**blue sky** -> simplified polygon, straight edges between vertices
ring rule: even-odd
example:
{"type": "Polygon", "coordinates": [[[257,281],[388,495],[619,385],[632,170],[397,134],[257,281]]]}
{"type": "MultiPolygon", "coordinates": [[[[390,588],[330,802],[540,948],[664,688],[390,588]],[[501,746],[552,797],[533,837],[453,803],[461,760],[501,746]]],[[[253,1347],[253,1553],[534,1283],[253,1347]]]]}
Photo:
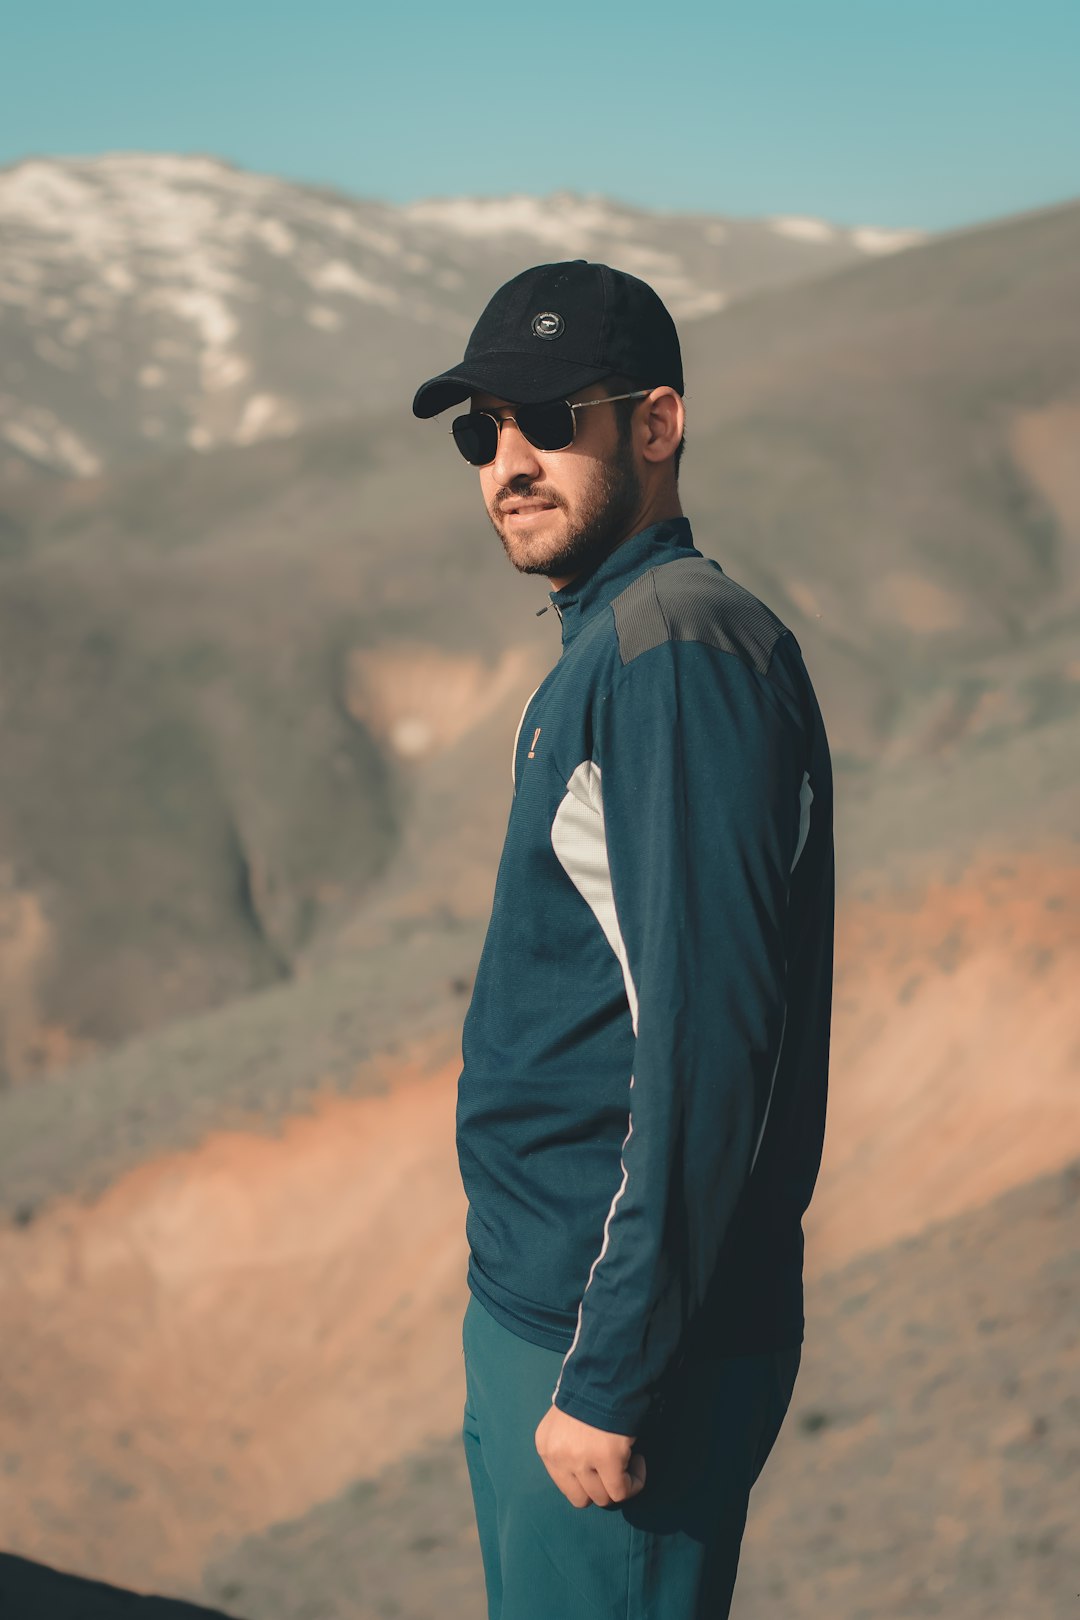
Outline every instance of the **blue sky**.
{"type": "Polygon", "coordinates": [[[1068,0],[1003,5],[991,0],[763,0],[740,4],[593,3],[385,5],[306,3],[116,0],[30,6],[6,13],[4,90],[0,112],[0,164],[32,154],[86,154],[119,149],[208,152],[254,168],[388,200],[570,188],[654,207],[738,214],[809,213],[845,224],[954,228],[1080,196],[1080,3],[1068,0]]]}

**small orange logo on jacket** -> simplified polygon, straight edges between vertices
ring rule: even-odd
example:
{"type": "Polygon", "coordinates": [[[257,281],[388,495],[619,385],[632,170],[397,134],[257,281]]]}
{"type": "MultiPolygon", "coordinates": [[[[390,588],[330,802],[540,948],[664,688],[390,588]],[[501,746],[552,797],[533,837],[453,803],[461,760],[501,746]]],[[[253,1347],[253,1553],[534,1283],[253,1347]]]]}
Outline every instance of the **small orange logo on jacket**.
{"type": "Polygon", "coordinates": [[[527,757],[531,759],[534,758],[536,743],[542,729],[539,725],[535,731],[527,757]]]}

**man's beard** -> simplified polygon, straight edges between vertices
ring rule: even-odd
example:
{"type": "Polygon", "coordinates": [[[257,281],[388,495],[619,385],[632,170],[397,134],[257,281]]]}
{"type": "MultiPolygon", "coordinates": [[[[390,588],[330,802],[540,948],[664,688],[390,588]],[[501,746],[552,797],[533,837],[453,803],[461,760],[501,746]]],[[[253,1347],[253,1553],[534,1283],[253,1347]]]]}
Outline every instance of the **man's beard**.
{"type": "MultiPolygon", "coordinates": [[[[599,465],[597,477],[589,491],[577,521],[569,526],[564,543],[559,550],[540,561],[521,561],[513,552],[490,510],[489,516],[512,563],[523,574],[541,574],[555,578],[580,575],[591,571],[630,533],[630,525],[640,507],[642,490],[635,463],[631,438],[628,434],[620,438],[617,451],[610,461],[599,465]]],[[[540,485],[499,489],[495,505],[508,504],[515,495],[522,499],[537,499],[550,502],[560,510],[567,511],[566,504],[555,492],[540,485]]]]}

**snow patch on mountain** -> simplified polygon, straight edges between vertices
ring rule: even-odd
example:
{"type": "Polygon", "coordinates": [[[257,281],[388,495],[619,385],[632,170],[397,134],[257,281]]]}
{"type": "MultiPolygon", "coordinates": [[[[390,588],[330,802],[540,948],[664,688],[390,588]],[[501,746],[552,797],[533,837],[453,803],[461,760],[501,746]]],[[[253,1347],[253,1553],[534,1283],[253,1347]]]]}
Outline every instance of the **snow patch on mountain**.
{"type": "Polygon", "coordinates": [[[338,291],[360,300],[394,308],[400,303],[400,296],[394,288],[379,284],[361,273],[342,259],[332,259],[314,267],[306,273],[306,279],[314,289],[324,292],[338,291]]]}
{"type": "Polygon", "coordinates": [[[633,221],[601,200],[558,193],[547,199],[518,193],[504,198],[457,198],[420,201],[401,208],[402,216],[410,225],[428,226],[478,239],[499,235],[524,235],[558,247],[563,254],[600,236],[624,238],[633,234],[633,221]]]}
{"type": "Polygon", "coordinates": [[[772,228],[780,235],[800,241],[817,242],[827,242],[833,240],[836,233],[831,225],[818,218],[802,216],[778,216],[771,219],[772,228]]]}
{"type": "Polygon", "coordinates": [[[914,230],[903,230],[899,229],[887,230],[875,227],[857,227],[851,233],[852,240],[861,251],[868,254],[881,254],[895,252],[916,244],[924,239],[925,233],[914,230]]]}
{"type": "Polygon", "coordinates": [[[71,429],[67,427],[48,409],[0,395],[0,437],[32,459],[61,471],[79,476],[91,476],[101,470],[101,460],[71,429]]]}

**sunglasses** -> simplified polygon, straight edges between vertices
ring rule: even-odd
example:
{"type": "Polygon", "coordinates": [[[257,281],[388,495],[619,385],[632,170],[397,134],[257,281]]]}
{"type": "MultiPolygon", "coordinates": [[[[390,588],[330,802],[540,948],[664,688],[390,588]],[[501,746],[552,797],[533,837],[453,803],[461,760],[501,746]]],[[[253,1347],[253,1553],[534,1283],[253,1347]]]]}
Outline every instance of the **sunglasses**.
{"type": "Polygon", "coordinates": [[[500,432],[503,421],[513,420],[525,438],[536,448],[546,451],[567,449],[573,442],[576,430],[576,411],[587,407],[617,400],[645,398],[652,390],[641,389],[633,392],[575,403],[563,399],[536,404],[520,404],[500,417],[487,410],[472,411],[454,419],[451,430],[459,451],[466,461],[477,467],[491,464],[497,456],[500,432]]]}

